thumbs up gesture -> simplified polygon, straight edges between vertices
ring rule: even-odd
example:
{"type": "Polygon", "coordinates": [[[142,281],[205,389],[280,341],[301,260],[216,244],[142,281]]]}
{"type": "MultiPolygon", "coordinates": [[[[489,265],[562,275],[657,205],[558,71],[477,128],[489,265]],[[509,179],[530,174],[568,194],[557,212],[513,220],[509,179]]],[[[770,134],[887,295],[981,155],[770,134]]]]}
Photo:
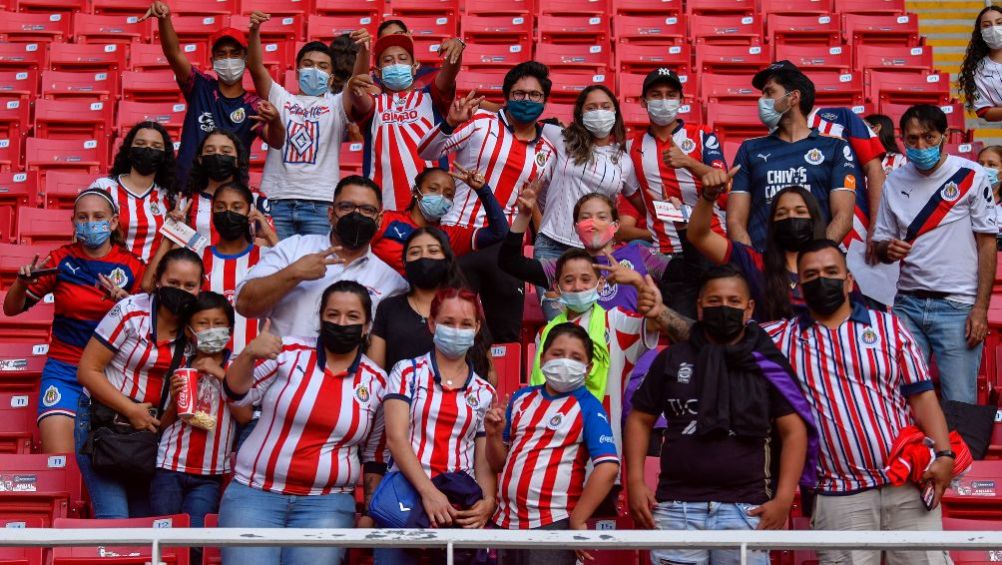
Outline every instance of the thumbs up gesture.
{"type": "Polygon", "coordinates": [[[720,193],[729,190],[732,181],[735,176],[741,169],[741,165],[737,165],[726,171],[715,168],[702,177],[703,197],[709,200],[715,200],[720,193]]]}
{"type": "Polygon", "coordinates": [[[245,352],[256,360],[267,359],[272,360],[276,359],[282,350],[283,344],[282,339],[274,334],[270,333],[272,323],[270,319],[266,319],[262,328],[261,333],[245,347],[245,352]]]}

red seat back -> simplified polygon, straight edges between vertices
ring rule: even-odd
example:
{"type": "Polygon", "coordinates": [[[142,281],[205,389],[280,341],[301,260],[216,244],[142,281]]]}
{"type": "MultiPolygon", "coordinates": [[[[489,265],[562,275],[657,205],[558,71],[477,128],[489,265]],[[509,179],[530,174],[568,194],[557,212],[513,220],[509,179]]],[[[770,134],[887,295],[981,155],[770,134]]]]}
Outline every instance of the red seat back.
{"type": "Polygon", "coordinates": [[[0,66],[0,95],[6,96],[17,97],[25,99],[36,98],[39,94],[39,71],[35,70],[7,70],[0,66]]]}
{"type": "Polygon", "coordinates": [[[275,15],[295,15],[305,13],[308,9],[310,3],[297,0],[236,0],[237,10],[233,13],[249,14],[255,11],[260,11],[275,15]]]}
{"type": "Polygon", "coordinates": [[[586,74],[562,72],[551,72],[550,77],[553,85],[548,103],[563,104],[574,103],[581,92],[588,86],[592,84],[602,84],[611,89],[615,88],[611,75],[607,72],[596,73],[590,75],[586,74]]]}
{"type": "Polygon", "coordinates": [[[539,15],[580,15],[603,16],[609,13],[609,0],[540,0],[538,4],[539,15]]]}
{"type": "Polygon", "coordinates": [[[70,454],[1,454],[0,460],[0,519],[15,520],[33,519],[41,520],[43,527],[49,527],[55,519],[79,515],[83,508],[83,484],[74,456],[70,454]]]}
{"type": "Polygon", "coordinates": [[[946,104],[951,97],[949,76],[945,73],[925,73],[919,74],[888,71],[869,71],[869,88],[868,97],[872,100],[879,103],[908,104],[926,103],[933,104],[946,104]]]}
{"type": "Polygon", "coordinates": [[[853,68],[852,47],[847,45],[843,46],[835,46],[788,44],[777,44],[775,48],[775,60],[788,60],[804,70],[827,70],[843,72],[848,72],[853,68]]]}
{"type": "Polygon", "coordinates": [[[571,15],[567,16],[547,15],[540,15],[537,21],[538,31],[541,41],[549,43],[568,43],[601,44],[608,42],[610,38],[610,28],[608,18],[600,15],[571,15]]]}
{"type": "Polygon", "coordinates": [[[36,422],[38,392],[32,388],[20,391],[0,391],[0,454],[6,453],[23,454],[31,453],[33,441],[35,440],[37,427],[36,422]]]}
{"type": "Polygon", "coordinates": [[[41,95],[47,99],[70,99],[94,101],[105,101],[112,99],[108,106],[109,112],[113,106],[113,99],[117,97],[118,91],[118,73],[105,71],[44,71],[41,75],[41,95]]]}
{"type": "Polygon", "coordinates": [[[127,71],[123,73],[121,78],[123,99],[150,102],[182,102],[183,98],[173,73],[170,69],[161,71],[127,71]]]}
{"type": "Polygon", "coordinates": [[[841,31],[839,18],[830,14],[820,15],[792,15],[784,12],[768,14],[767,22],[769,43],[837,45],[841,44],[841,31]]]}
{"type": "MultiPolygon", "coordinates": [[[[130,61],[129,70],[170,70],[169,63],[159,43],[151,44],[134,43],[130,49],[130,61]]],[[[201,68],[207,67],[208,55],[208,47],[204,42],[182,43],[180,48],[192,65],[201,68]]]]}
{"type": "Polygon", "coordinates": [[[35,135],[49,139],[102,139],[107,137],[109,133],[106,125],[114,123],[114,101],[95,101],[76,99],[63,99],[57,100],[39,99],[35,106],[35,135]]]}
{"type": "Polygon", "coordinates": [[[1002,520],[1002,493],[997,487],[999,479],[1002,475],[1002,461],[984,461],[974,461],[972,468],[962,477],[956,479],[943,495],[943,510],[944,518],[961,518],[1002,520]]]}
{"type": "Polygon", "coordinates": [[[18,209],[17,224],[18,242],[22,244],[36,244],[48,242],[55,244],[65,244],[71,242],[74,231],[72,221],[73,210],[69,210],[22,207],[18,209]]]}
{"type": "Polygon", "coordinates": [[[194,16],[209,15],[226,15],[238,13],[238,0],[213,0],[211,3],[204,0],[173,0],[170,5],[172,10],[178,14],[194,16]]]}
{"type": "MultiPolygon", "coordinates": [[[[744,46],[710,45],[701,45],[696,50],[696,72],[701,74],[706,72],[724,74],[732,74],[753,75],[761,69],[769,65],[772,61],[769,49],[760,45],[744,46]]],[[[700,84],[705,83],[706,79],[702,79],[700,84]]]]}
{"type": "Polygon", "coordinates": [[[474,43],[507,44],[522,44],[529,43],[533,37],[533,18],[524,14],[517,14],[510,15],[465,15],[462,19],[462,31],[464,39],[472,44],[468,48],[474,43]]]}
{"type": "Polygon", "coordinates": [[[96,14],[79,13],[74,14],[72,30],[76,43],[111,43],[128,44],[136,41],[149,42],[152,37],[152,28],[154,20],[139,21],[139,17],[114,14],[96,14]]]}
{"type": "Polygon", "coordinates": [[[41,197],[46,208],[57,208],[72,209],[77,195],[91,185],[94,180],[94,176],[90,174],[70,171],[57,171],[48,172],[42,185],[41,197]]]}
{"type": "Polygon", "coordinates": [[[505,344],[496,344],[491,347],[491,355],[497,379],[497,390],[500,398],[504,398],[518,390],[525,383],[522,377],[521,356],[521,345],[517,343],[509,343],[505,344]]]}
{"type": "Polygon", "coordinates": [[[470,44],[464,49],[463,58],[463,69],[478,70],[504,69],[505,71],[520,63],[531,60],[531,51],[532,47],[530,43],[507,45],[485,44],[470,44]]]}
{"type": "Polygon", "coordinates": [[[117,119],[115,127],[123,136],[134,124],[144,121],[153,121],[163,126],[171,135],[173,139],[179,139],[187,108],[185,103],[123,101],[119,103],[117,119]]]}
{"type": "Polygon", "coordinates": [[[47,63],[47,49],[38,43],[0,43],[0,68],[18,70],[38,70],[46,67],[47,63]]]}
{"type": "MultiPolygon", "coordinates": [[[[44,565],[43,554],[44,548],[6,547],[0,549],[0,563],[22,565],[44,565]]],[[[44,523],[41,519],[34,517],[26,517],[22,518],[0,518],[0,527],[13,529],[32,528],[39,528],[44,527],[44,523]]]]}
{"type": "Polygon", "coordinates": [[[55,43],[51,45],[49,55],[50,69],[57,70],[102,71],[108,72],[125,70],[127,63],[127,50],[124,46],[116,44],[79,44],[55,43]]]}
{"type": "Polygon", "coordinates": [[[847,43],[858,44],[887,44],[917,46],[919,41],[918,16],[912,13],[896,14],[849,14],[843,13],[843,20],[842,27],[847,43]]]}
{"type": "Polygon", "coordinates": [[[0,206],[11,206],[16,208],[21,206],[32,207],[39,205],[39,188],[37,172],[0,172],[0,206]]]}
{"type": "Polygon", "coordinates": [[[0,42],[37,42],[66,41],[70,35],[70,19],[69,14],[43,14],[23,12],[10,12],[0,11],[0,42]]]}
{"type": "Polygon", "coordinates": [[[59,169],[89,172],[96,175],[98,171],[107,168],[107,143],[105,139],[86,140],[44,139],[31,137],[26,140],[25,151],[25,166],[30,170],[39,170],[41,180],[47,171],[54,169],[59,169]]]}
{"type": "Polygon", "coordinates": [[[725,45],[746,45],[761,44],[763,40],[762,20],[757,16],[751,15],[703,15],[695,14],[688,19],[692,38],[698,43],[725,45]]]}
{"type": "Polygon", "coordinates": [[[676,15],[669,15],[661,17],[656,17],[649,15],[638,16],[618,15],[613,19],[613,38],[620,43],[630,43],[660,45],[680,45],[685,43],[687,32],[684,19],[676,15]]]}
{"type": "Polygon", "coordinates": [[[702,73],[700,82],[702,89],[700,96],[701,100],[706,101],[727,102],[733,104],[740,104],[755,105],[761,95],[758,89],[754,88],[751,83],[753,75],[749,74],[737,75],[723,75],[708,73],[702,73]]]}
{"type": "Polygon", "coordinates": [[[691,51],[688,45],[673,45],[667,46],[627,44],[621,43],[617,45],[616,62],[616,67],[620,73],[646,74],[655,69],[662,67],[668,67],[680,75],[690,74],[691,51]]]}
{"type": "Polygon", "coordinates": [[[831,15],[833,10],[832,7],[832,0],[761,0],[761,9],[764,14],[807,15],[831,15]]]}
{"type": "Polygon", "coordinates": [[[450,18],[455,18],[459,13],[459,2],[456,0],[393,0],[390,6],[394,15],[401,16],[416,14],[429,14],[439,16],[446,16],[450,18]]]}
{"type": "Polygon", "coordinates": [[[844,73],[833,71],[812,71],[806,73],[815,86],[815,106],[853,106],[862,104],[864,100],[864,90],[863,73],[859,72],[844,73]]]}
{"type": "Polygon", "coordinates": [[[385,12],[385,0],[314,0],[314,12],[321,14],[344,15],[353,15],[368,16],[378,20],[385,12]]]}
{"type": "Polygon", "coordinates": [[[369,15],[355,15],[337,16],[309,15],[306,21],[307,30],[306,36],[307,40],[329,43],[335,38],[346,33],[350,33],[363,28],[368,30],[371,35],[375,35],[379,20],[369,15]]]}
{"type": "MultiPolygon", "coordinates": [[[[53,549],[53,565],[88,565],[98,561],[107,562],[106,553],[117,553],[114,563],[122,565],[132,564],[141,565],[150,562],[151,545],[137,546],[81,547],[58,547],[53,549]]],[[[134,528],[186,528],[190,526],[190,518],[186,513],[177,515],[122,519],[85,519],[59,518],[54,521],[53,527],[61,529],[82,528],[106,528],[111,529],[134,528]]],[[[162,562],[172,565],[189,565],[189,549],[177,547],[162,547],[160,558],[162,562]]]]}
{"type": "Polygon", "coordinates": [[[835,11],[842,14],[898,14],[905,12],[905,0],[835,0],[835,11]]]}

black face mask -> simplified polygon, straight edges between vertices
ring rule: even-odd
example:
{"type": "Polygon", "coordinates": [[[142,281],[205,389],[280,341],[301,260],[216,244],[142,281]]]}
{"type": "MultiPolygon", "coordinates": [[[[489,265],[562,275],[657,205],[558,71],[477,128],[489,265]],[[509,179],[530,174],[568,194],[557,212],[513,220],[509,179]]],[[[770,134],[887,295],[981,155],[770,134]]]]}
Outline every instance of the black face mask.
{"type": "Polygon", "coordinates": [[[701,325],[713,340],[720,343],[728,343],[738,336],[745,326],[744,318],[745,310],[728,306],[715,306],[711,307],[703,307],[702,312],[701,325]]]}
{"type": "Polygon", "coordinates": [[[179,288],[163,286],[158,288],[156,292],[156,297],[159,304],[164,306],[171,314],[178,316],[184,316],[195,304],[197,299],[195,295],[179,288]]]}
{"type": "Polygon", "coordinates": [[[832,314],[842,306],[846,299],[844,289],[845,279],[819,277],[801,285],[804,299],[809,309],[817,314],[826,315],[832,314]]]}
{"type": "Polygon", "coordinates": [[[222,240],[231,241],[246,238],[249,232],[249,217],[232,211],[213,212],[212,221],[213,225],[222,240]]]}
{"type": "Polygon", "coordinates": [[[236,174],[237,168],[237,162],[236,157],[229,155],[219,154],[201,155],[201,164],[207,175],[213,181],[220,182],[232,177],[236,174]]]}
{"type": "Polygon", "coordinates": [[[165,151],[146,147],[140,147],[134,146],[129,149],[129,159],[132,167],[141,175],[149,175],[155,173],[160,166],[164,162],[165,156],[165,151]]]}
{"type": "Polygon", "coordinates": [[[320,334],[321,342],[324,347],[337,354],[345,354],[360,346],[363,340],[363,336],[362,332],[363,328],[363,324],[341,325],[326,321],[322,321],[320,334]]]}
{"type": "Polygon", "coordinates": [[[786,218],[786,219],[775,221],[773,228],[777,242],[783,250],[798,252],[802,249],[802,247],[814,239],[814,231],[813,220],[809,218],[786,218]]]}
{"type": "Polygon", "coordinates": [[[448,273],[448,264],[447,259],[420,258],[419,259],[408,261],[404,264],[406,276],[409,282],[417,288],[426,289],[431,289],[438,288],[445,279],[448,273]]]}
{"type": "Polygon", "coordinates": [[[351,249],[358,249],[368,244],[376,233],[377,227],[375,220],[365,216],[357,211],[355,211],[338,219],[335,230],[342,245],[351,249]]]}

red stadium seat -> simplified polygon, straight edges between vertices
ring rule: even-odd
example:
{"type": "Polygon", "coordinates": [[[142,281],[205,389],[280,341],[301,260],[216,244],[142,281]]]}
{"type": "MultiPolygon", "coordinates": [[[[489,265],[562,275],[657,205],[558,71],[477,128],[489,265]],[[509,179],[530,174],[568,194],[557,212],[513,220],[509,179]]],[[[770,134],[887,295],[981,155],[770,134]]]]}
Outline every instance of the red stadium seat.
{"type": "Polygon", "coordinates": [[[627,15],[632,16],[657,16],[662,17],[682,14],[682,0],[612,0],[613,8],[612,13],[617,16],[627,15]]]}
{"type": "Polygon", "coordinates": [[[263,141],[260,137],[255,137],[254,141],[251,145],[249,153],[249,159],[251,170],[255,170],[259,171],[263,170],[268,148],[267,143],[263,141]]]}
{"type": "Polygon", "coordinates": [[[42,185],[41,198],[44,208],[51,208],[72,209],[77,195],[91,185],[95,177],[89,173],[58,171],[52,171],[47,174],[42,185]]]}
{"type": "Polygon", "coordinates": [[[44,528],[51,526],[55,519],[79,515],[84,506],[82,495],[82,481],[74,456],[70,454],[49,455],[43,454],[0,454],[0,469],[4,469],[1,480],[5,483],[0,490],[0,519],[40,519],[44,528]]]}
{"type": "Polygon", "coordinates": [[[458,30],[457,18],[442,15],[442,16],[411,15],[398,18],[404,21],[415,40],[422,38],[432,38],[442,40],[457,36],[458,30]]]}
{"type": "Polygon", "coordinates": [[[502,100],[502,90],[505,71],[498,70],[471,71],[460,73],[457,77],[457,94],[463,96],[472,91],[476,91],[478,95],[486,96],[489,100],[496,101],[502,100]]]}
{"type": "Polygon", "coordinates": [[[237,0],[238,7],[236,13],[248,15],[255,11],[261,11],[273,15],[301,15],[309,11],[309,2],[298,0],[237,0]]]}
{"type": "Polygon", "coordinates": [[[692,38],[697,43],[724,45],[750,45],[763,43],[762,21],[756,16],[724,15],[697,15],[690,16],[689,23],[692,38]]]}
{"type": "Polygon", "coordinates": [[[700,99],[705,102],[707,101],[724,102],[732,104],[756,105],[758,99],[761,95],[759,90],[753,87],[751,81],[754,74],[728,75],[702,73],[700,83],[701,88],[700,99]]]}
{"type": "Polygon", "coordinates": [[[12,139],[19,138],[31,131],[30,114],[30,105],[27,100],[20,98],[5,98],[0,100],[0,139],[12,139]]]}
{"type": "Polygon", "coordinates": [[[37,395],[34,390],[26,391],[16,392],[0,392],[0,454],[24,454],[31,453],[33,442],[36,435],[37,395]]]}
{"type": "Polygon", "coordinates": [[[129,100],[149,102],[182,102],[183,98],[172,71],[166,70],[162,71],[127,71],[122,74],[122,95],[124,100],[129,100]]]}
{"type": "Polygon", "coordinates": [[[906,8],[905,0],[835,0],[835,12],[842,14],[896,14],[903,13],[906,8]]]}
{"type": "Polygon", "coordinates": [[[54,12],[70,13],[75,12],[86,12],[88,9],[88,0],[12,0],[17,12],[41,12],[47,14],[54,12]]]}
{"type": "Polygon", "coordinates": [[[120,132],[125,132],[135,124],[142,121],[152,121],[160,124],[165,127],[174,139],[179,139],[187,108],[185,103],[154,103],[127,101],[121,101],[119,105],[115,128],[120,132]]]}
{"type": "Polygon", "coordinates": [[[210,1],[200,0],[172,0],[170,7],[175,13],[183,15],[226,15],[238,13],[237,0],[214,0],[210,1]]]}
{"type": "Polygon", "coordinates": [[[539,9],[539,15],[582,15],[605,16],[609,14],[609,0],[540,0],[538,7],[539,9]]]}
{"type": "Polygon", "coordinates": [[[462,18],[462,29],[464,40],[470,43],[499,44],[524,44],[533,38],[533,17],[524,15],[510,15],[476,16],[467,15],[462,18]]]}
{"type": "Polygon", "coordinates": [[[616,69],[621,73],[645,74],[660,67],[668,67],[681,75],[690,73],[689,63],[691,59],[689,45],[679,45],[667,46],[618,44],[616,55],[616,69]]]}
{"type": "MultiPolygon", "coordinates": [[[[0,390],[23,393],[28,390],[37,395],[41,374],[47,359],[49,336],[44,324],[51,327],[53,307],[51,302],[42,302],[26,312],[14,318],[8,318],[0,312],[0,328],[5,340],[0,346],[0,390]],[[17,323],[20,319],[24,329],[19,330],[17,323]]],[[[27,251],[34,253],[17,266],[30,264],[36,253],[41,258],[48,254],[50,248],[37,249],[27,246],[18,246],[7,244],[0,244],[0,248],[27,247],[27,251]]],[[[0,265],[5,266],[13,260],[6,257],[0,259],[0,265]]],[[[25,250],[13,250],[13,257],[19,257],[25,250]]]]}
{"type": "Polygon", "coordinates": [[[361,175],[363,170],[364,144],[360,142],[348,142],[342,144],[340,154],[340,165],[342,176],[346,176],[350,174],[356,174],[361,175]]]}
{"type": "Polygon", "coordinates": [[[756,0],[687,0],[686,5],[686,14],[724,14],[747,15],[755,15],[756,9],[756,0]]]}
{"type": "Polygon", "coordinates": [[[459,4],[458,0],[391,0],[390,7],[394,16],[404,16],[417,14],[422,15],[435,15],[444,16],[454,19],[459,15],[459,4]]]}
{"type": "Polygon", "coordinates": [[[15,208],[23,206],[28,207],[35,207],[39,205],[39,185],[37,172],[0,172],[0,206],[10,206],[15,208]]]}
{"type": "MultiPolygon", "coordinates": [[[[143,0],[91,0],[91,5],[93,13],[100,14],[118,14],[138,16],[142,16],[148,10],[150,3],[143,0]]],[[[176,6],[177,2],[171,2],[171,8],[172,12],[177,12],[176,6]]]]}
{"type": "Polygon", "coordinates": [[[728,163],[733,163],[737,152],[740,146],[741,142],[739,141],[727,141],[722,143],[722,151],[724,155],[725,161],[728,163]]]}
{"type": "MultiPolygon", "coordinates": [[[[293,42],[302,40],[305,36],[305,18],[303,14],[293,15],[273,15],[270,20],[260,26],[262,41],[272,43],[283,41],[293,42]]],[[[249,25],[249,15],[234,15],[229,18],[230,26],[239,29],[247,29],[249,25]]]]}
{"type": "Polygon", "coordinates": [[[504,45],[471,43],[467,45],[463,53],[463,68],[473,70],[509,69],[519,63],[531,60],[531,44],[518,44],[504,45]]]}
{"type": "Polygon", "coordinates": [[[574,103],[582,90],[592,84],[603,84],[615,92],[615,84],[611,75],[604,72],[590,75],[562,72],[550,72],[550,78],[553,83],[550,97],[548,102],[557,104],[574,103]]]}
{"type": "Polygon", "coordinates": [[[841,24],[838,18],[830,15],[791,15],[784,13],[782,14],[769,14],[767,21],[768,39],[769,43],[839,45],[841,42],[841,24]]]}
{"type": "Polygon", "coordinates": [[[816,71],[808,68],[806,74],[815,85],[815,106],[853,106],[864,103],[864,87],[863,74],[859,72],[843,73],[832,71],[816,71]]]}
{"type": "MultiPolygon", "coordinates": [[[[215,547],[204,547],[202,557],[202,565],[221,565],[222,562],[219,548],[215,547]]],[[[218,514],[207,514],[204,518],[204,527],[209,528],[213,528],[218,527],[218,514]]]]}
{"type": "Polygon", "coordinates": [[[843,46],[803,45],[777,44],[775,48],[775,60],[788,60],[804,70],[826,70],[842,72],[849,72],[853,67],[852,46],[847,45],[843,46]]]}
{"type": "Polygon", "coordinates": [[[89,101],[108,101],[112,99],[108,104],[113,105],[113,99],[117,97],[118,91],[117,79],[120,73],[104,71],[97,72],[51,71],[43,71],[41,75],[41,94],[43,98],[51,100],[74,100],[78,102],[89,101]]]}
{"type": "Polygon", "coordinates": [[[294,43],[290,41],[283,41],[271,42],[270,41],[262,43],[263,63],[273,77],[278,76],[294,66],[296,52],[294,43]]]}
{"type": "MultiPolygon", "coordinates": [[[[43,356],[48,352],[48,344],[54,312],[50,296],[43,301],[17,316],[8,317],[0,311],[0,335],[7,347],[0,349],[0,379],[4,384],[5,389],[10,387],[22,391],[24,383],[32,383],[40,376],[43,363],[32,363],[32,357],[43,356]]],[[[13,273],[10,277],[11,282],[16,276],[19,268],[32,262],[37,255],[41,261],[58,245],[50,242],[33,245],[19,245],[25,248],[12,254],[10,258],[6,257],[1,261],[4,271],[13,268],[13,273]]],[[[6,298],[6,291],[2,291],[0,297],[6,298]]],[[[10,244],[1,244],[0,248],[7,248],[10,244]]]]}
{"type": "Polygon", "coordinates": [[[444,38],[432,37],[415,37],[414,41],[415,57],[421,65],[436,67],[441,64],[441,56],[438,54],[444,38]]]}
{"type": "Polygon", "coordinates": [[[949,76],[945,73],[918,74],[895,72],[882,72],[872,71],[868,73],[869,79],[869,85],[868,96],[872,101],[881,103],[888,102],[899,104],[914,104],[919,103],[944,104],[948,102],[951,94],[949,76]]]}
{"type": "Polygon", "coordinates": [[[687,34],[685,23],[679,16],[655,17],[650,15],[640,16],[630,16],[620,15],[613,19],[614,32],[613,36],[618,43],[626,43],[660,45],[684,45],[687,34]]]}
{"type": "Polygon", "coordinates": [[[140,22],[136,16],[110,15],[97,15],[81,13],[76,13],[73,19],[72,33],[77,43],[113,43],[126,44],[136,41],[149,42],[152,37],[153,19],[140,22]]]}
{"type": "Polygon", "coordinates": [[[18,242],[22,244],[41,244],[49,242],[60,245],[71,242],[73,237],[72,210],[47,209],[23,207],[18,209],[17,216],[18,242]]]}
{"type": "Polygon", "coordinates": [[[547,103],[541,116],[543,119],[552,118],[557,119],[559,123],[566,125],[573,121],[573,114],[574,104],[563,104],[547,103]]]}
{"type": "Polygon", "coordinates": [[[80,100],[69,99],[65,100],[55,100],[41,99],[36,102],[35,115],[35,136],[53,139],[99,139],[107,136],[111,132],[105,128],[114,123],[113,102],[80,100]]]}
{"type": "Polygon", "coordinates": [[[855,49],[855,68],[859,70],[873,69],[883,71],[900,71],[919,72],[932,70],[933,64],[933,50],[931,46],[909,47],[905,45],[858,45],[855,49]]]}
{"type": "Polygon", "coordinates": [[[471,16],[528,16],[535,13],[535,5],[533,0],[497,0],[492,2],[464,2],[465,6],[465,14],[471,16]]]}
{"type": "MultiPolygon", "coordinates": [[[[77,547],[57,547],[52,550],[52,565],[91,565],[96,562],[111,563],[118,565],[143,565],[151,561],[150,546],[148,544],[139,546],[77,547]],[[112,558],[107,557],[105,552],[118,554],[112,558]]],[[[61,529],[80,528],[107,528],[111,529],[134,528],[186,528],[190,526],[190,518],[186,513],[177,515],[122,519],[80,519],[58,518],[53,521],[53,527],[61,529]]],[[[163,547],[161,551],[160,560],[168,565],[189,565],[189,548],[163,547]]]]}
{"type": "Polygon", "coordinates": [[[979,141],[969,143],[947,143],[944,147],[944,152],[948,154],[965,158],[977,162],[977,156],[984,147],[984,143],[979,141]]]}
{"type": "MultiPolygon", "coordinates": [[[[958,143],[970,141],[970,133],[966,127],[964,109],[963,104],[958,103],[939,105],[941,110],[946,114],[948,131],[949,131],[947,142],[952,143],[958,143]]],[[[913,104],[895,104],[887,102],[879,105],[879,112],[889,116],[894,124],[899,124],[901,117],[904,113],[913,104]]]]}
{"type": "MultiPolygon", "coordinates": [[[[944,531],[1002,531],[1002,521],[992,520],[974,520],[951,518],[944,518],[942,525],[944,531]]],[[[999,550],[970,550],[950,551],[950,557],[955,565],[988,565],[999,561],[999,550]]]]}
{"type": "Polygon", "coordinates": [[[20,71],[25,70],[38,70],[46,67],[47,49],[37,43],[0,43],[0,68],[16,70],[20,71]]]}
{"type": "Polygon", "coordinates": [[[25,99],[38,97],[39,92],[39,72],[36,70],[12,70],[0,69],[0,95],[5,98],[14,97],[25,99]]]}
{"type": "Polygon", "coordinates": [[[535,60],[548,66],[551,71],[593,74],[600,74],[610,71],[611,55],[609,44],[556,44],[543,42],[537,44],[536,49],[535,60]]]}
{"type": "MultiPolygon", "coordinates": [[[[172,16],[172,23],[181,44],[198,43],[204,43],[211,34],[228,26],[230,17],[223,15],[215,16],[172,16]]],[[[158,27],[154,26],[153,30],[155,42],[159,42],[159,36],[158,27]]],[[[209,5],[210,3],[199,0],[201,4],[209,5]]]]}
{"type": "Polygon", "coordinates": [[[497,389],[499,397],[503,398],[514,393],[523,386],[521,360],[521,345],[517,342],[491,345],[491,355],[497,378],[497,389]]]}
{"type": "Polygon", "coordinates": [[[591,15],[559,16],[548,15],[542,15],[537,19],[538,35],[540,41],[550,43],[604,44],[609,41],[610,35],[609,21],[607,17],[591,15]]]}
{"type": "Polygon", "coordinates": [[[974,461],[972,468],[963,477],[956,479],[943,495],[943,510],[944,518],[959,518],[993,520],[1002,519],[1002,493],[997,488],[999,477],[1002,477],[1002,461],[984,461],[974,461]]]}
{"type": "MultiPolygon", "coordinates": [[[[620,73],[617,78],[619,87],[618,91],[618,95],[621,102],[639,102],[642,96],[642,86],[647,75],[627,73],[620,73]]],[[[695,80],[689,80],[689,75],[678,75],[682,86],[683,94],[688,98],[694,98],[697,94],[697,85],[695,80]]]]}
{"type": "Polygon", "coordinates": [[[833,10],[832,5],[832,0],[761,0],[761,9],[764,14],[807,15],[831,15],[833,10]]]}
{"type": "Polygon", "coordinates": [[[706,122],[708,126],[716,131],[722,140],[736,140],[744,138],[765,135],[768,131],[758,118],[757,112],[749,110],[748,105],[739,105],[711,102],[707,106],[707,117],[706,122]]]}
{"type": "Polygon", "coordinates": [[[0,12],[0,42],[39,42],[66,41],[70,36],[70,18],[68,14],[43,14],[8,12],[0,12]]]}
{"type": "Polygon", "coordinates": [[[366,15],[375,19],[381,18],[385,11],[384,0],[314,0],[314,9],[315,13],[343,16],[352,15],[366,15]]]}
{"type": "Polygon", "coordinates": [[[117,44],[76,44],[54,43],[50,46],[49,57],[50,69],[60,71],[75,71],[110,72],[126,70],[127,65],[127,49],[117,44]]]}
{"type": "Polygon", "coordinates": [[[24,145],[24,141],[21,137],[7,138],[0,137],[0,171],[9,171],[22,168],[22,149],[24,145]]]}
{"type": "Polygon", "coordinates": [[[329,43],[335,38],[346,33],[350,33],[362,28],[367,29],[374,37],[379,21],[368,15],[330,16],[310,15],[307,20],[307,40],[329,43]]]}
{"type": "MultiPolygon", "coordinates": [[[[7,565],[43,565],[44,562],[43,555],[44,548],[8,547],[0,548],[0,563],[7,565]]],[[[42,528],[45,524],[41,519],[32,517],[33,518],[0,518],[0,527],[13,529],[28,528],[42,528]]]]}
{"type": "Polygon", "coordinates": [[[741,74],[754,73],[769,65],[772,61],[768,48],[758,45],[744,47],[721,45],[701,45],[696,50],[696,73],[741,74]]]}
{"type": "Polygon", "coordinates": [[[106,140],[74,140],[37,138],[31,137],[26,140],[25,147],[25,165],[28,170],[39,170],[40,181],[44,181],[45,172],[56,169],[88,172],[97,175],[98,171],[106,168],[108,154],[106,140]]]}
{"type": "MultiPolygon", "coordinates": [[[[170,66],[166,57],[163,53],[159,42],[150,44],[135,43],[131,45],[129,70],[169,70],[170,66]]],[[[193,66],[207,69],[209,57],[207,45],[203,42],[185,43],[181,44],[182,51],[193,66]]]]}
{"type": "Polygon", "coordinates": [[[915,46],[919,44],[919,33],[918,18],[916,14],[907,13],[895,15],[865,14],[844,14],[842,23],[843,31],[846,41],[855,45],[866,44],[886,44],[915,46]]]}

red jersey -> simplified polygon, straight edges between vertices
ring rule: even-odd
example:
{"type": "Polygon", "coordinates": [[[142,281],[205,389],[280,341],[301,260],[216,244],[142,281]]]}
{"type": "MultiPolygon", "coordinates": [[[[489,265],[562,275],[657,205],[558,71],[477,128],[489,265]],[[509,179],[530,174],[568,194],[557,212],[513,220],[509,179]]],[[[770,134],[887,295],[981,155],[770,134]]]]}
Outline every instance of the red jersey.
{"type": "Polygon", "coordinates": [[[122,184],[121,179],[99,178],[89,188],[101,188],[110,194],[119,211],[119,224],[124,236],[126,248],[136,255],[144,262],[148,262],[155,253],[162,238],[159,232],[171,207],[166,189],[153,183],[142,195],[135,195],[122,184]]]}
{"type": "MultiPolygon", "coordinates": [[[[205,272],[205,281],[203,285],[203,290],[215,292],[224,296],[233,305],[237,286],[246,276],[250,269],[260,261],[261,255],[261,248],[249,243],[245,250],[235,255],[227,255],[220,253],[214,245],[206,248],[203,253],[202,259],[205,272]]],[[[258,335],[258,319],[249,319],[235,312],[234,325],[231,341],[228,347],[235,355],[240,353],[245,346],[258,335]]]]}
{"type": "MultiPolygon", "coordinates": [[[[410,211],[384,211],[382,215],[382,221],[376,234],[371,243],[373,253],[403,276],[405,277],[403,252],[404,246],[411,233],[420,227],[412,221],[410,211]]],[[[457,257],[475,250],[475,241],[478,229],[459,226],[448,226],[440,225],[435,227],[440,230],[448,237],[450,246],[457,257]]]]}

